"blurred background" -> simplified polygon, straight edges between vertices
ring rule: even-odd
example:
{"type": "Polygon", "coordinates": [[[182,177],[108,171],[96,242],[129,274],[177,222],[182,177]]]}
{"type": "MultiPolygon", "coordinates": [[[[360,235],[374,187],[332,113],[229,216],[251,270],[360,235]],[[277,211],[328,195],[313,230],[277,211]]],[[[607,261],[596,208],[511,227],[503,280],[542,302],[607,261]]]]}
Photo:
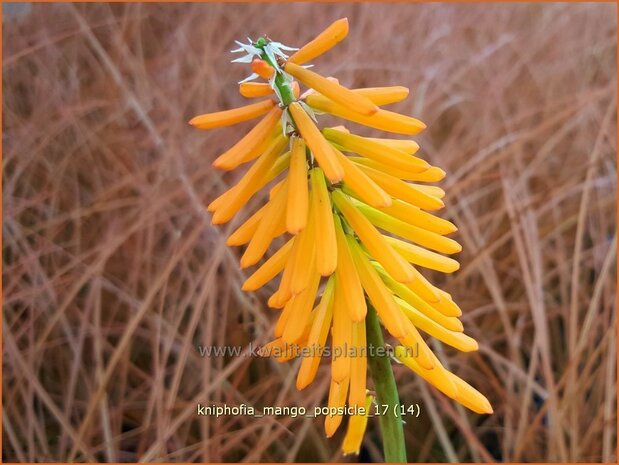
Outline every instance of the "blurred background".
{"type": "Polygon", "coordinates": [[[212,170],[210,162],[252,125],[202,132],[186,124],[193,115],[243,105],[236,83],[250,73],[245,65],[229,64],[234,40],[265,35],[292,46],[301,46],[334,20],[347,15],[351,28],[348,39],[314,62],[316,70],[350,87],[406,85],[412,95],[392,109],[421,118],[429,127],[419,138],[421,156],[447,170],[445,216],[460,226],[455,238],[463,244],[460,270],[451,276],[428,273],[428,277],[452,294],[463,310],[464,330],[480,342],[480,352],[464,354],[433,344],[444,364],[486,394],[496,413],[480,417],[461,408],[400,365],[394,367],[403,403],[421,405],[421,416],[408,419],[405,429],[409,461],[616,461],[616,14],[616,4],[309,4],[3,4],[3,461],[379,461],[383,458],[377,419],[370,420],[360,457],[340,457],[343,427],[331,441],[324,437],[323,418],[197,417],[196,404],[325,406],[330,365],[324,362],[313,385],[299,393],[294,386],[297,364],[250,357],[201,357],[196,346],[259,346],[271,339],[276,314],[265,306],[274,284],[254,294],[241,293],[240,286],[250,271],[239,271],[240,250],[224,247],[225,237],[265,200],[259,195],[232,224],[213,228],[204,205],[240,177],[242,170],[225,174],[212,170]]]}

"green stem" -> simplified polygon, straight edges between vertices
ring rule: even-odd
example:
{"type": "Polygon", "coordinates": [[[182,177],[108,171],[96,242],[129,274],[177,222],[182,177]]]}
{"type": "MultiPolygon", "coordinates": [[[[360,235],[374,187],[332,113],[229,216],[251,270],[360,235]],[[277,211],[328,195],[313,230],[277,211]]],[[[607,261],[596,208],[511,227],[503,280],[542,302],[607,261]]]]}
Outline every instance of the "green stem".
{"type": "MultiPolygon", "coordinates": [[[[274,82],[281,96],[283,105],[286,106],[295,101],[296,101],[293,90],[289,82],[285,78],[282,73],[277,71],[277,66],[269,57],[266,53],[262,53],[261,58],[269,64],[275,70],[276,74],[274,82]]],[[[262,49],[267,42],[262,38],[257,41],[256,46],[262,49]]]]}
{"type": "Polygon", "coordinates": [[[366,321],[367,345],[372,349],[368,354],[368,364],[371,376],[374,382],[377,403],[380,411],[379,422],[382,435],[385,461],[391,463],[407,463],[402,420],[400,414],[400,404],[398,392],[389,357],[384,354],[378,356],[376,352],[378,348],[384,347],[384,341],[380,324],[375,309],[368,303],[366,321]],[[387,412],[382,411],[388,406],[387,412]]]}

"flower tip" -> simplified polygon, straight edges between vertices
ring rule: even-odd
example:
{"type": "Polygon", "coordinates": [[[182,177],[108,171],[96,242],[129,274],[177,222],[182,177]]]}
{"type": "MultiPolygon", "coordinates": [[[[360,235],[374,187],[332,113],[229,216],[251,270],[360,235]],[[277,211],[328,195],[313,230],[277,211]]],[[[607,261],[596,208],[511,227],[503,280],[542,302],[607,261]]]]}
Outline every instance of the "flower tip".
{"type": "Polygon", "coordinates": [[[215,212],[212,217],[211,220],[211,224],[213,225],[217,225],[224,224],[228,222],[228,219],[223,218],[215,212]]]}
{"type": "MultiPolygon", "coordinates": [[[[326,438],[330,438],[334,435],[337,430],[339,426],[339,422],[335,423],[334,421],[326,421],[325,424],[325,432],[326,438]]],[[[329,420],[335,417],[327,417],[327,420],[329,420]]]]}
{"type": "Polygon", "coordinates": [[[212,166],[217,169],[224,170],[229,170],[235,168],[229,166],[222,157],[220,157],[213,161],[212,166]]]}
{"type": "Polygon", "coordinates": [[[329,180],[332,184],[335,184],[342,181],[344,176],[344,175],[341,169],[340,170],[336,170],[334,173],[330,173],[330,175],[325,174],[329,180]]]}
{"type": "Polygon", "coordinates": [[[431,371],[435,369],[436,365],[435,365],[434,361],[430,360],[424,361],[421,357],[419,360],[418,358],[418,363],[427,371],[431,371]]]}
{"type": "Polygon", "coordinates": [[[252,265],[256,263],[252,260],[243,255],[240,260],[240,268],[243,269],[247,268],[252,265]]]}
{"type": "Polygon", "coordinates": [[[300,391],[306,388],[312,382],[309,380],[305,378],[307,377],[301,378],[302,377],[297,377],[296,384],[296,388],[299,392],[300,391]]]}
{"type": "Polygon", "coordinates": [[[336,266],[334,263],[333,266],[329,266],[319,270],[320,275],[324,277],[328,277],[332,275],[335,272],[336,266]]]}
{"type": "Polygon", "coordinates": [[[214,213],[216,210],[216,205],[215,201],[212,201],[207,207],[207,211],[211,213],[214,213]]]}
{"type": "Polygon", "coordinates": [[[188,124],[194,127],[199,127],[199,125],[200,117],[203,115],[199,115],[192,117],[188,122],[188,124]]]}

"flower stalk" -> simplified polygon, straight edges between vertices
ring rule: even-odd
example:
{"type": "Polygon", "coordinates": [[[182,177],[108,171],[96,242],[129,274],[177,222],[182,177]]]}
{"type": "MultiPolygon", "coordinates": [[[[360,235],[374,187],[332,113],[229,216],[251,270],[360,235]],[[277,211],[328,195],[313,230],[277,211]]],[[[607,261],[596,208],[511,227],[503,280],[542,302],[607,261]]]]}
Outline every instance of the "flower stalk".
{"type": "MultiPolygon", "coordinates": [[[[368,368],[375,387],[376,399],[381,415],[379,415],[379,424],[382,436],[384,456],[386,463],[406,463],[407,461],[402,419],[400,415],[400,404],[398,392],[389,357],[376,355],[377,350],[373,350],[368,356],[368,368]],[[387,407],[386,414],[382,411],[387,407]]],[[[368,301],[366,321],[367,343],[370,348],[384,347],[384,340],[377,313],[368,301]]]]}
{"type": "Polygon", "coordinates": [[[296,100],[292,87],[281,71],[280,68],[264,50],[264,47],[267,43],[266,39],[260,37],[256,43],[256,47],[263,50],[261,57],[261,59],[267,62],[275,71],[274,84],[281,98],[282,105],[287,106],[296,100]]]}

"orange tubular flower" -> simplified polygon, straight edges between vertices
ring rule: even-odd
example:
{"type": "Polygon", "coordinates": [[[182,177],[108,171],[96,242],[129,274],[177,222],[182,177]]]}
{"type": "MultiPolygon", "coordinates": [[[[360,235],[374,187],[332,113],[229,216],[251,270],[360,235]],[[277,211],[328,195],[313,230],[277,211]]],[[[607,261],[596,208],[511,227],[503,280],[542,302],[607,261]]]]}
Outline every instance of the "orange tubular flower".
{"type": "MultiPolygon", "coordinates": [[[[418,267],[451,274],[460,268],[456,259],[446,256],[458,253],[462,247],[448,235],[458,231],[454,224],[431,213],[444,207],[445,192],[440,187],[424,184],[442,181],[446,172],[416,155],[420,147],[415,140],[357,136],[344,127],[321,128],[316,117],[324,112],[365,126],[397,134],[414,135],[426,128],[420,120],[380,108],[407,98],[409,89],[399,86],[352,89],[342,86],[336,78],[324,77],[301,66],[329,50],[348,35],[348,20],[340,19],[288,58],[285,51],[296,50],[265,38],[238,44],[245,55],[232,61],[249,64],[253,73],[239,84],[240,95],[249,98],[268,96],[272,98],[238,108],[197,116],[189,124],[201,129],[211,129],[262,117],[255,127],[213,162],[214,167],[225,171],[252,162],[240,180],[208,205],[214,225],[229,222],[251,198],[266,187],[269,199],[227,237],[227,245],[245,247],[240,260],[241,267],[258,266],[243,284],[243,291],[257,291],[279,276],[279,282],[268,299],[268,306],[280,310],[272,341],[260,352],[282,363],[297,356],[283,349],[290,344],[311,350],[303,355],[296,382],[297,389],[305,389],[315,378],[324,353],[331,347],[331,378],[328,407],[336,410],[325,417],[325,433],[330,438],[344,419],[340,409],[347,404],[362,410],[350,416],[343,452],[359,453],[373,398],[367,391],[367,373],[376,374],[372,367],[382,363],[381,370],[390,370],[390,359],[373,354],[383,342],[382,326],[397,345],[390,355],[452,399],[477,413],[492,413],[490,403],[480,392],[444,367],[423,338],[432,337],[463,352],[478,350],[477,342],[466,334],[459,317],[463,313],[449,294],[431,284],[418,267]],[[271,256],[264,260],[273,242],[277,244],[271,256]],[[262,77],[266,82],[248,82],[262,77]],[[308,87],[303,93],[299,83],[308,87]]],[[[371,382],[379,403],[385,403],[384,380],[374,378],[371,382]]],[[[405,456],[387,447],[387,437],[385,456],[391,461],[405,461],[405,456]]],[[[392,427],[401,430],[401,422],[392,427]]]]}
{"type": "Polygon", "coordinates": [[[296,125],[302,136],[316,158],[320,167],[322,168],[331,182],[339,182],[343,177],[343,170],[336,157],[332,148],[324,138],[311,119],[298,102],[290,104],[289,109],[296,125]]]}
{"type": "Polygon", "coordinates": [[[265,61],[261,59],[255,59],[252,63],[251,67],[254,72],[259,76],[264,79],[269,79],[275,74],[275,70],[265,61]]]}
{"type": "Polygon", "coordinates": [[[313,40],[301,48],[288,59],[288,63],[294,63],[301,65],[321,55],[333,47],[348,35],[349,27],[347,18],[342,18],[333,23],[313,40]]]}
{"type": "Polygon", "coordinates": [[[295,77],[302,83],[323,94],[328,98],[362,115],[373,115],[378,111],[378,107],[368,98],[359,93],[356,93],[338,84],[311,71],[293,63],[287,63],[284,68],[286,72],[295,77]]]}
{"type": "Polygon", "coordinates": [[[266,83],[245,82],[240,84],[239,89],[240,94],[244,97],[249,98],[253,98],[272,95],[274,91],[272,87],[266,83]]]}
{"type": "Polygon", "coordinates": [[[272,99],[260,102],[235,109],[223,111],[215,113],[200,115],[193,118],[188,123],[200,129],[209,129],[232,125],[255,118],[266,113],[274,107],[275,103],[272,99]]]}

